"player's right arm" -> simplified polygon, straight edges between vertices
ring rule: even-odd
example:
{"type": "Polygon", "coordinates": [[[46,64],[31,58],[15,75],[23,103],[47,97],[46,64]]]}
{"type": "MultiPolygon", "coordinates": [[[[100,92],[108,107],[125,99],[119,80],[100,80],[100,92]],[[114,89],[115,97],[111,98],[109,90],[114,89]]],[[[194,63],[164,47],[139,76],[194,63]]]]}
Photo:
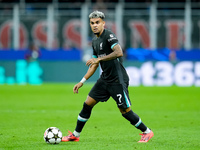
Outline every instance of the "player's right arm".
{"type": "MultiPolygon", "coordinates": [[[[94,64],[96,65],[91,65],[93,66],[89,67],[87,72],[83,78],[87,80],[94,74],[99,65],[100,64],[94,64]]],[[[74,86],[73,91],[74,93],[78,93],[79,87],[80,89],[83,85],[82,79],[81,81],[74,86]]]]}

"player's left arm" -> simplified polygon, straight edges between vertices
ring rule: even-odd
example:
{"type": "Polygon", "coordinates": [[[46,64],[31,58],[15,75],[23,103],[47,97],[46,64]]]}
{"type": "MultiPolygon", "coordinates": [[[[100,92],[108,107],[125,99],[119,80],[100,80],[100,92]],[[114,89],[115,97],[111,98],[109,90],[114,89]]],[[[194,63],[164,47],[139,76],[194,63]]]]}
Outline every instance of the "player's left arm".
{"type": "Polygon", "coordinates": [[[91,59],[86,62],[86,65],[89,66],[89,65],[92,66],[93,64],[97,64],[101,61],[106,61],[118,58],[118,57],[122,57],[123,56],[123,52],[120,45],[118,44],[117,44],[112,48],[113,52],[108,55],[102,57],[94,58],[91,59]]]}

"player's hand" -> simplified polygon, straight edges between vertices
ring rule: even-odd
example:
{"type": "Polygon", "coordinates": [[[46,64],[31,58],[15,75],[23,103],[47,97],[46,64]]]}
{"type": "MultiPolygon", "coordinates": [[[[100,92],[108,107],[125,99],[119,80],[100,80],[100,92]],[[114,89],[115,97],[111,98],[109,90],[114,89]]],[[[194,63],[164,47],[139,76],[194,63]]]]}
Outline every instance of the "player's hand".
{"type": "Polygon", "coordinates": [[[73,94],[78,93],[79,88],[83,86],[83,83],[80,82],[74,86],[73,91],[75,93],[73,94]]]}
{"type": "Polygon", "coordinates": [[[93,58],[89,59],[86,63],[86,65],[91,67],[91,66],[95,64],[99,64],[100,60],[100,58],[93,58]]]}

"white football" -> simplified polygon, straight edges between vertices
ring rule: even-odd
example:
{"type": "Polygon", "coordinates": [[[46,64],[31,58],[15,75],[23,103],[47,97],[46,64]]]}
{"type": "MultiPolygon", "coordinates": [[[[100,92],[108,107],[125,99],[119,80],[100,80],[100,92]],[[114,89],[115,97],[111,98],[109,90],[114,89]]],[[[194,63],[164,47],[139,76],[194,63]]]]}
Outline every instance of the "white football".
{"type": "Polygon", "coordinates": [[[62,132],[56,127],[49,127],[44,133],[44,139],[46,143],[55,144],[59,144],[61,142],[62,138],[62,132]]]}

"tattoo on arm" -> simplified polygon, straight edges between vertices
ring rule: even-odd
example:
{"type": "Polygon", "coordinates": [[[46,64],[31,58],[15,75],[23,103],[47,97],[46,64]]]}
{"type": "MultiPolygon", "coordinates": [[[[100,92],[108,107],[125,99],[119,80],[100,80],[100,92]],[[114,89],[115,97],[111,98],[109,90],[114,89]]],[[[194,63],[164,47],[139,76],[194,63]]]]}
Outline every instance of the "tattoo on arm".
{"type": "Polygon", "coordinates": [[[106,61],[110,60],[123,56],[123,53],[121,48],[119,44],[115,45],[113,48],[113,52],[108,55],[104,56],[99,59],[102,61],[106,61]]]}

